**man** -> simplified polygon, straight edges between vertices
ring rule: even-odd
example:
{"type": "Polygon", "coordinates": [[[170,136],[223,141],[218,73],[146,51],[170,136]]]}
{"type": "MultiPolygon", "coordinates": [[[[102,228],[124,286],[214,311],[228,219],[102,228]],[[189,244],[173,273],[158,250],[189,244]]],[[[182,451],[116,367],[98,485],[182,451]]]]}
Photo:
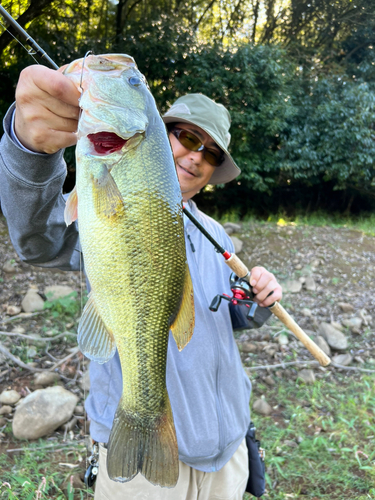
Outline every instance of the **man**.
{"type": "MultiPolygon", "coordinates": [[[[186,251],[195,296],[195,328],[192,340],[180,354],[171,338],[168,346],[167,385],[173,412],[179,449],[180,467],[179,479],[176,488],[167,489],[152,485],[139,474],[129,483],[119,483],[109,480],[105,467],[107,443],[122,385],[121,370],[118,356],[102,365],[92,362],[90,366],[91,390],[85,406],[91,421],[90,432],[93,440],[105,444],[100,447],[99,470],[95,494],[97,500],[137,499],[167,500],[242,499],[248,476],[247,450],[244,438],[250,422],[249,405],[251,385],[242,368],[240,357],[234,340],[231,318],[228,307],[223,304],[215,314],[208,307],[213,297],[224,292],[229,293],[229,269],[211,245],[190,221],[185,219],[186,251]]],[[[61,190],[66,173],[61,149],[77,142],[75,132],[79,115],[78,100],[80,94],[73,83],[60,73],[40,66],[31,66],[21,73],[16,93],[16,106],[10,109],[4,121],[5,133],[0,146],[0,197],[3,211],[7,219],[12,242],[21,258],[30,263],[44,267],[57,267],[64,270],[80,269],[80,249],[77,228],[74,224],[67,228],[63,218],[65,203],[61,190]]],[[[232,243],[220,225],[199,211],[191,198],[208,183],[226,183],[241,173],[228,152],[230,117],[226,109],[203,95],[192,94],[179,98],[163,118],[167,125],[184,202],[199,220],[224,247],[233,252],[232,243]]],[[[281,288],[273,275],[260,266],[252,269],[251,283],[258,303],[266,307],[281,298],[281,288]]]]}

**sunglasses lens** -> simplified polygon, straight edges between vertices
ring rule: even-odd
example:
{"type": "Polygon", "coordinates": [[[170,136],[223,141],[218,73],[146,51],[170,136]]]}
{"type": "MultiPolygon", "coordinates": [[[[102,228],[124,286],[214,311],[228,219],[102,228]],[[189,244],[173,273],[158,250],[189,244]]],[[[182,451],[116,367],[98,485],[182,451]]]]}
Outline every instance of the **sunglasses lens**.
{"type": "Polygon", "coordinates": [[[210,165],[215,166],[219,166],[224,162],[224,157],[221,151],[210,150],[206,148],[202,148],[202,143],[200,139],[192,133],[188,131],[184,130],[178,129],[178,134],[177,136],[179,141],[183,146],[191,151],[199,151],[203,149],[203,154],[205,159],[210,165]]]}
{"type": "Polygon", "coordinates": [[[213,166],[220,166],[223,161],[223,159],[222,155],[218,152],[211,151],[206,149],[204,152],[204,157],[209,164],[213,166]]]}
{"type": "Polygon", "coordinates": [[[182,130],[179,135],[179,140],[182,145],[188,149],[192,151],[196,151],[202,146],[202,142],[193,134],[187,131],[183,130],[182,130]]]}

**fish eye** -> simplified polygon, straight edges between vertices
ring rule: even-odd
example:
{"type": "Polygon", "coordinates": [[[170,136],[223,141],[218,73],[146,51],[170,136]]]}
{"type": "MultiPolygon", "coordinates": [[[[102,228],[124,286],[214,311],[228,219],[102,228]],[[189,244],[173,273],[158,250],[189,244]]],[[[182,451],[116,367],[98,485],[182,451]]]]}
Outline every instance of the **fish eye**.
{"type": "Polygon", "coordinates": [[[137,87],[139,87],[142,83],[141,79],[137,77],[133,76],[134,77],[130,77],[128,81],[129,81],[130,85],[137,87]]]}

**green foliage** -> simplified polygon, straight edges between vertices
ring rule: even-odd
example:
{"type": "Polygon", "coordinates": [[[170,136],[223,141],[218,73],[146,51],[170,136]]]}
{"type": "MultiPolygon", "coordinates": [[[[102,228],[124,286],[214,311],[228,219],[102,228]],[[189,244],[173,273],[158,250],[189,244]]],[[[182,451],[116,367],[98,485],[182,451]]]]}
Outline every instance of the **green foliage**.
{"type": "Polygon", "coordinates": [[[73,292],[68,295],[54,300],[47,296],[47,301],[44,302],[44,309],[49,309],[53,318],[67,317],[75,317],[79,313],[81,309],[81,305],[77,299],[77,292],[73,292]]]}
{"type": "MultiPolygon", "coordinates": [[[[259,214],[266,215],[283,207],[289,215],[302,210],[318,209],[358,212],[375,208],[374,136],[375,76],[374,50],[375,5],[366,0],[334,2],[323,1],[307,3],[301,0],[280,3],[278,12],[273,0],[229,2],[163,0],[135,2],[120,0],[115,4],[106,0],[42,2],[20,0],[13,2],[7,0],[2,3],[16,16],[25,16],[26,28],[60,65],[83,55],[89,48],[96,53],[123,52],[134,56],[140,69],[145,75],[162,112],[179,96],[191,92],[201,92],[227,106],[232,116],[231,151],[242,172],[240,177],[228,185],[203,192],[198,197],[199,204],[207,210],[213,207],[221,214],[233,209],[242,216],[256,208],[259,214]]],[[[24,49],[1,33],[0,38],[1,61],[0,76],[0,114],[4,114],[14,97],[15,84],[21,68],[33,62],[24,49]]],[[[70,191],[74,183],[74,150],[70,149],[65,155],[68,165],[69,178],[65,188],[70,191]]]]}
{"type": "MultiPolygon", "coordinates": [[[[57,469],[56,463],[59,457],[54,457],[54,452],[49,449],[50,445],[46,440],[39,440],[36,446],[33,444],[29,444],[29,449],[24,451],[21,455],[14,457],[14,462],[10,468],[10,460],[5,453],[0,455],[0,464],[2,472],[0,487],[0,498],[10,500],[24,500],[45,499],[64,500],[83,499],[88,498],[88,493],[76,489],[74,490],[69,483],[69,478],[70,474],[57,469]],[[66,488],[67,496],[64,491],[64,485],[66,488]]],[[[82,453],[86,454],[86,450],[82,446],[78,447],[74,442],[71,446],[76,449],[68,455],[63,451],[63,461],[68,462],[75,461],[82,453]]]]}
{"type": "Polygon", "coordinates": [[[261,383],[255,385],[255,390],[261,393],[267,390],[267,401],[278,406],[271,417],[253,417],[262,446],[266,448],[267,486],[267,498],[274,500],[290,498],[306,498],[338,500],[374,498],[375,454],[371,442],[374,428],[371,424],[375,409],[375,396],[372,378],[368,377],[349,379],[340,376],[334,381],[328,373],[312,386],[284,381],[272,388],[261,383]]]}
{"type": "Polygon", "coordinates": [[[375,146],[373,126],[375,106],[375,95],[366,83],[354,83],[335,76],[330,78],[325,77],[309,85],[310,92],[302,94],[301,89],[294,93],[293,103],[296,110],[288,126],[283,131],[282,144],[279,155],[282,161],[281,169],[284,179],[292,180],[302,180],[309,185],[333,181],[333,189],[344,189],[349,186],[362,191],[374,191],[375,183],[375,170],[374,166],[375,146]]]}

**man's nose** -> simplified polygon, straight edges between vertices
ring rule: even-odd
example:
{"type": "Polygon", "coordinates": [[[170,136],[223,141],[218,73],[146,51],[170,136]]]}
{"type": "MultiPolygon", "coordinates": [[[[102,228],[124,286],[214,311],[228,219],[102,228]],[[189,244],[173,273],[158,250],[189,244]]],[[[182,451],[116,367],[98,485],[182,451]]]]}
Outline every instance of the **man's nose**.
{"type": "Polygon", "coordinates": [[[189,156],[192,161],[197,165],[198,165],[202,162],[203,158],[203,151],[189,151],[189,156]]]}

